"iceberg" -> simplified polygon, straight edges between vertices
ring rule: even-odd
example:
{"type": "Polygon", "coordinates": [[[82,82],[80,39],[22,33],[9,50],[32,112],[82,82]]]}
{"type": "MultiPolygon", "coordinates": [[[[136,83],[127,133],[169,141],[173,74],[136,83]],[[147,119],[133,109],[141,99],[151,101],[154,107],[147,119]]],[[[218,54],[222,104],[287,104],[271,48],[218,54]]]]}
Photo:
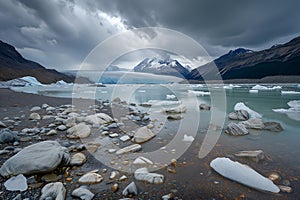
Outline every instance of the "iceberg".
{"type": "Polygon", "coordinates": [[[188,90],[188,94],[192,94],[197,96],[201,96],[210,95],[210,92],[200,91],[188,90]]]}
{"type": "Polygon", "coordinates": [[[225,177],[232,180],[242,184],[258,190],[266,191],[276,193],[280,192],[280,190],[272,181],[267,178],[263,176],[247,165],[242,164],[238,162],[233,161],[228,158],[222,157],[215,159],[211,161],[210,165],[216,172],[225,177]]]}
{"type": "Polygon", "coordinates": [[[28,83],[25,84],[25,86],[43,86],[45,85],[41,83],[34,77],[30,76],[26,76],[21,78],[20,79],[28,83]]]}
{"type": "Polygon", "coordinates": [[[268,87],[260,85],[256,85],[252,87],[252,90],[274,90],[283,89],[281,88],[283,87],[279,86],[268,87]]]}
{"type": "Polygon", "coordinates": [[[249,114],[251,119],[252,118],[262,118],[262,115],[254,111],[245,105],[244,103],[241,102],[237,103],[234,107],[234,109],[235,111],[240,110],[246,110],[249,114]]]}
{"type": "Polygon", "coordinates": [[[300,100],[292,100],[294,101],[290,101],[287,103],[290,108],[286,109],[281,108],[279,109],[273,109],[271,110],[278,113],[282,113],[285,114],[291,119],[298,121],[300,121],[300,100]]]}
{"type": "Polygon", "coordinates": [[[296,94],[300,94],[300,92],[294,91],[281,91],[281,94],[284,95],[289,94],[287,95],[291,94],[290,95],[296,94]]]}

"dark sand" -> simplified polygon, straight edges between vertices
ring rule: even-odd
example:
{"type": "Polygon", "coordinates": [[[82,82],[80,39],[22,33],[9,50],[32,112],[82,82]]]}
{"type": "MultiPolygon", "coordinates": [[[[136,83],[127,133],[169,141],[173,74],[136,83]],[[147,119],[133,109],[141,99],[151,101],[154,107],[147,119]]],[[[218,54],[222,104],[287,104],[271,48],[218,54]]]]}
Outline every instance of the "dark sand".
{"type": "MultiPolygon", "coordinates": [[[[198,135],[191,146],[178,161],[179,165],[175,168],[177,173],[170,173],[164,168],[156,172],[165,175],[165,183],[158,185],[150,184],[134,180],[133,174],[125,174],[129,179],[123,182],[119,183],[119,190],[115,193],[110,190],[111,182],[108,177],[112,169],[110,169],[95,159],[87,150],[82,151],[87,157],[87,161],[82,167],[74,167],[69,170],[69,175],[65,177],[61,177],[60,181],[64,183],[67,190],[67,199],[72,199],[70,193],[80,185],[77,182],[80,175],[90,170],[100,169],[100,173],[103,168],[109,169],[106,174],[102,174],[104,179],[101,183],[89,186],[89,189],[96,194],[94,199],[117,199],[122,198],[122,191],[131,181],[135,181],[140,193],[135,199],[161,199],[162,196],[173,192],[175,196],[181,199],[268,199],[300,199],[299,176],[297,171],[289,171],[284,167],[285,163],[280,163],[280,158],[273,155],[263,161],[257,163],[243,159],[233,159],[249,165],[265,176],[274,171],[279,171],[282,177],[291,181],[294,192],[290,194],[281,193],[274,194],[257,191],[222,177],[212,170],[209,166],[210,161],[219,156],[225,156],[232,155],[240,150],[246,150],[255,148],[260,149],[260,145],[253,141],[251,142],[246,139],[233,139],[224,134],[220,138],[217,144],[207,157],[203,159],[198,159],[198,152],[204,135],[205,129],[200,129],[198,135]],[[66,177],[73,177],[72,181],[66,181],[66,177]],[[186,165],[181,164],[186,161],[186,165]]],[[[50,123],[48,120],[41,120],[39,125],[27,119],[33,106],[40,106],[44,103],[54,106],[59,106],[63,104],[72,104],[72,99],[56,98],[14,92],[7,89],[0,89],[0,121],[5,117],[13,118],[25,114],[26,118],[22,119],[22,123],[18,126],[14,127],[13,130],[20,131],[26,127],[43,126],[50,123]]],[[[157,137],[143,145],[143,150],[147,151],[158,148],[168,142],[168,136],[162,137],[161,144],[157,142],[157,137]]],[[[42,185],[34,189],[34,184],[29,184],[29,189],[22,193],[23,198],[28,197],[32,199],[38,199],[42,185]]],[[[3,185],[6,179],[0,178],[1,190],[0,195],[0,199],[11,199],[21,192],[8,192],[3,185]]],[[[175,132],[178,121],[169,121],[160,136],[175,132]]],[[[65,140],[65,131],[57,136],[41,136],[42,140],[54,140],[58,137],[65,140]]],[[[32,140],[20,143],[19,147],[25,147],[40,140],[33,139],[32,140]]],[[[0,164],[13,155],[12,152],[8,154],[0,155],[0,164]]],[[[54,173],[63,175],[65,168],[58,168],[54,173]]],[[[0,150],[9,145],[0,144],[0,150]]],[[[91,102],[87,100],[82,103],[87,105],[91,102]]],[[[36,179],[40,180],[41,175],[36,175],[36,179]]],[[[111,111],[107,110],[103,112],[109,113],[111,111]]],[[[80,139],[75,141],[80,143],[80,139]]],[[[37,182],[42,183],[42,181],[37,182]]]]}

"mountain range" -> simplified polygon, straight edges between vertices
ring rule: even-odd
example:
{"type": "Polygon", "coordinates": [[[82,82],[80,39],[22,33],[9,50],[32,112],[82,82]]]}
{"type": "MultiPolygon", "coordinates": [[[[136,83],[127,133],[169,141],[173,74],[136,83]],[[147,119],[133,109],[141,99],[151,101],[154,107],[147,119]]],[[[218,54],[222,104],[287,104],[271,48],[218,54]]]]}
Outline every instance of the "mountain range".
{"type": "Polygon", "coordinates": [[[135,66],[133,71],[140,72],[169,75],[182,77],[188,80],[216,80],[217,75],[221,75],[223,80],[242,79],[260,79],[268,77],[283,76],[291,76],[300,75],[300,36],[286,43],[272,46],[271,48],[260,51],[253,51],[248,49],[240,48],[230,51],[226,54],[221,56],[213,61],[189,71],[187,67],[183,67],[177,60],[159,60],[155,58],[153,59],[148,58],[144,60],[136,66],[135,66]]]}
{"type": "Polygon", "coordinates": [[[33,61],[23,58],[21,54],[11,45],[4,42],[0,40],[0,81],[5,81],[13,79],[20,78],[26,76],[32,76],[36,78],[40,82],[46,84],[54,83],[58,81],[62,80],[66,82],[73,82],[75,79],[75,77],[61,73],[53,69],[47,69],[41,65],[33,61]]]}

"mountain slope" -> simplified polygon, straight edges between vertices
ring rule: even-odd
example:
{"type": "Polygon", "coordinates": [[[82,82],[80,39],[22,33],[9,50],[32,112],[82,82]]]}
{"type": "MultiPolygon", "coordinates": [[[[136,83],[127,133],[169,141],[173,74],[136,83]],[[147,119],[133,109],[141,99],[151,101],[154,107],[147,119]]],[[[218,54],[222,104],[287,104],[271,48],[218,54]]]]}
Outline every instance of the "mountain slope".
{"type": "Polygon", "coordinates": [[[22,56],[13,46],[3,42],[0,39],[0,81],[5,81],[26,76],[32,76],[38,79],[42,83],[47,84],[56,82],[60,80],[64,80],[66,82],[73,82],[75,77],[70,76],[60,73],[55,70],[51,69],[47,69],[39,64],[35,62],[26,59],[22,57],[22,56]]]}
{"type": "Polygon", "coordinates": [[[242,49],[238,49],[222,56],[216,59],[212,62],[199,67],[191,71],[190,78],[194,80],[202,80],[204,76],[206,80],[215,78],[217,73],[220,73],[223,79],[258,79],[263,78],[268,76],[287,75],[300,75],[300,37],[297,37],[289,42],[284,44],[274,46],[268,49],[260,51],[255,52],[250,50],[242,49]],[[214,64],[219,70],[219,72],[213,68],[214,64]]]}
{"type": "Polygon", "coordinates": [[[182,78],[186,78],[188,77],[190,72],[187,67],[182,66],[177,60],[173,60],[169,59],[165,60],[160,60],[156,58],[146,58],[136,66],[133,68],[134,72],[152,73],[153,74],[163,75],[176,76],[182,78]]]}

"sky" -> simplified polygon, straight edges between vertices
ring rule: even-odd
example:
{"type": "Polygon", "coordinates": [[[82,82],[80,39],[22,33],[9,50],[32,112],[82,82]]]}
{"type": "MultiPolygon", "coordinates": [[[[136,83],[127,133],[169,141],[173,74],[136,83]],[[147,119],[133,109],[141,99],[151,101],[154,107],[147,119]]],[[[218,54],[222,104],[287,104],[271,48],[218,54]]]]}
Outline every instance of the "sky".
{"type": "MultiPolygon", "coordinates": [[[[280,0],[276,1],[270,0],[247,0],[243,1],[235,0],[218,1],[214,0],[97,0],[82,1],[78,0],[53,0],[49,1],[31,0],[0,0],[0,40],[15,46],[24,57],[35,61],[48,68],[53,68],[60,71],[78,68],[87,56],[98,44],[117,34],[121,34],[126,31],[144,27],[156,27],[167,28],[184,34],[199,43],[207,52],[209,57],[194,56],[184,57],[182,61],[194,68],[228,52],[229,50],[242,47],[254,50],[261,50],[270,47],[275,44],[285,43],[295,37],[300,36],[300,1],[294,0],[280,0]]],[[[119,66],[131,68],[145,57],[156,56],[157,52],[153,51],[145,51],[141,53],[133,53],[116,61],[119,66]]],[[[128,42],[135,42],[135,38],[131,37],[128,42]]]]}

